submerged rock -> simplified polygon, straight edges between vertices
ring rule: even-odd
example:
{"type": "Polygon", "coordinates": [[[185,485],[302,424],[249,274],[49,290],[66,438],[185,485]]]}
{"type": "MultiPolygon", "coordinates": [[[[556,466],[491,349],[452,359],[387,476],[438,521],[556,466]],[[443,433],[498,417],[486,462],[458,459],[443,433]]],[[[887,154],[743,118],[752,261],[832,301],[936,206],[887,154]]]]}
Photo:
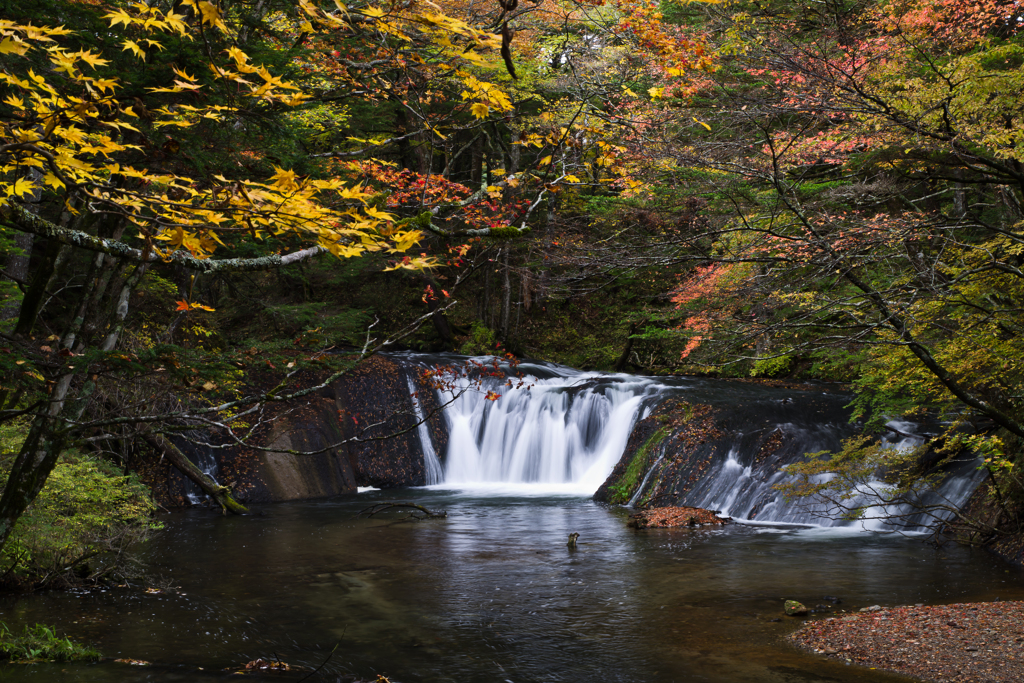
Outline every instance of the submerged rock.
{"type": "Polygon", "coordinates": [[[706,525],[724,525],[731,519],[718,516],[718,512],[694,507],[661,507],[659,508],[650,508],[630,517],[628,526],[638,529],[656,527],[660,528],[671,527],[706,525]]]}
{"type": "Polygon", "coordinates": [[[809,610],[806,606],[799,602],[794,600],[787,600],[784,605],[785,613],[790,616],[799,616],[808,614],[809,610]]]}

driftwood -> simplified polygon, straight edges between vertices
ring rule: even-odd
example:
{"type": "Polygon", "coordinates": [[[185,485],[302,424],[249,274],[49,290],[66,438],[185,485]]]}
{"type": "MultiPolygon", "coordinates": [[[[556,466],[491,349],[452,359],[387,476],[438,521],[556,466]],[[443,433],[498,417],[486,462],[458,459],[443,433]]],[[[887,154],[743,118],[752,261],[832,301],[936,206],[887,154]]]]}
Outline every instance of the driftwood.
{"type": "Polygon", "coordinates": [[[179,448],[162,434],[146,430],[141,434],[142,438],[155,449],[183,474],[200,487],[203,492],[210,496],[220,505],[223,513],[244,514],[249,510],[233,498],[228,487],[219,485],[204,473],[181,452],[179,448]]]}
{"type": "Polygon", "coordinates": [[[361,516],[365,515],[368,518],[372,517],[381,512],[398,509],[411,510],[411,514],[402,519],[410,519],[447,518],[447,511],[433,511],[423,506],[417,504],[400,502],[390,502],[388,503],[377,503],[359,512],[357,516],[361,516]]]}

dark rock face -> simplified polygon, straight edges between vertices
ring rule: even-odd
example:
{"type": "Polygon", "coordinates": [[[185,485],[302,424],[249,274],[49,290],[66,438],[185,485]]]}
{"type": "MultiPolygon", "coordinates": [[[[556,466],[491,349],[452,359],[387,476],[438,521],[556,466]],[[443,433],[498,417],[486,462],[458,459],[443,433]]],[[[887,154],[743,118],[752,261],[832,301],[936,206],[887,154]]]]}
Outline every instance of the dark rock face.
{"type": "Polygon", "coordinates": [[[359,483],[343,447],[327,448],[342,441],[346,436],[338,421],[336,404],[328,395],[313,396],[308,402],[285,412],[261,440],[272,448],[312,453],[308,455],[252,449],[233,449],[220,458],[220,479],[231,482],[242,502],[259,503],[327,497],[343,493],[353,493],[359,483]]]}
{"type": "Polygon", "coordinates": [[[422,453],[414,425],[416,421],[409,390],[404,373],[392,360],[372,356],[340,379],[332,388],[341,430],[346,438],[362,439],[345,445],[345,457],[359,485],[382,488],[425,484],[425,474],[422,453]]]}
{"type": "Polygon", "coordinates": [[[622,457],[610,476],[594,495],[596,501],[623,505],[635,496],[650,468],[657,467],[636,505],[636,507],[676,505],[672,483],[682,478],[690,482],[694,481],[704,470],[717,450],[716,446],[722,435],[716,424],[714,408],[707,405],[695,405],[681,400],[667,400],[660,404],[650,415],[635,426],[622,457]],[[634,474],[639,469],[639,477],[634,474]]]}
{"type": "MultiPolygon", "coordinates": [[[[280,451],[270,451],[237,446],[213,450],[178,440],[178,445],[197,464],[216,461],[216,480],[231,487],[240,503],[262,503],[326,497],[354,492],[359,485],[385,488],[425,484],[424,456],[416,427],[417,418],[409,387],[410,370],[387,357],[375,356],[364,361],[326,389],[299,402],[267,405],[262,426],[257,428],[252,441],[280,451]]],[[[141,462],[142,475],[163,506],[187,506],[190,484],[166,463],[141,462]]],[[[422,414],[433,415],[426,424],[436,452],[444,452],[447,434],[433,391],[419,389],[417,395],[422,414]]],[[[311,385],[323,380],[312,374],[299,380],[311,385]]],[[[218,434],[207,434],[202,439],[217,444],[218,434]]]]}
{"type": "Polygon", "coordinates": [[[736,383],[732,389],[722,390],[722,400],[706,395],[694,395],[694,402],[678,399],[664,400],[650,415],[635,426],[623,455],[611,475],[594,496],[597,501],[622,504],[634,499],[633,506],[639,508],[674,506],[704,507],[704,498],[715,482],[712,476],[732,453],[744,468],[750,467],[750,476],[736,486],[746,487],[738,495],[736,507],[729,513],[756,519],[760,508],[775,497],[774,493],[757,490],[786,464],[798,460],[804,453],[838,448],[842,438],[855,432],[848,422],[847,397],[819,391],[758,386],[746,383],[736,383]]]}

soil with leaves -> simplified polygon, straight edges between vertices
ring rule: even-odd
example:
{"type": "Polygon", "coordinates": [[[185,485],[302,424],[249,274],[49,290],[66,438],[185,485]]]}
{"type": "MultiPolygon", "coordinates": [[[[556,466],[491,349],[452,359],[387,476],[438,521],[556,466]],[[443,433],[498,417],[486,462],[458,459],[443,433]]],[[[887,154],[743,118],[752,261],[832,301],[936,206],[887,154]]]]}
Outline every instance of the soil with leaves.
{"type": "Polygon", "coordinates": [[[799,647],[865,667],[889,670],[925,681],[967,683],[1017,682],[1024,678],[1024,602],[993,602],[892,608],[865,614],[856,614],[808,622],[791,637],[799,647]]]}
{"type": "Polygon", "coordinates": [[[629,526],[636,528],[695,526],[708,524],[713,525],[727,524],[728,518],[719,517],[717,512],[701,508],[689,507],[660,507],[646,510],[630,517],[629,526]]]}

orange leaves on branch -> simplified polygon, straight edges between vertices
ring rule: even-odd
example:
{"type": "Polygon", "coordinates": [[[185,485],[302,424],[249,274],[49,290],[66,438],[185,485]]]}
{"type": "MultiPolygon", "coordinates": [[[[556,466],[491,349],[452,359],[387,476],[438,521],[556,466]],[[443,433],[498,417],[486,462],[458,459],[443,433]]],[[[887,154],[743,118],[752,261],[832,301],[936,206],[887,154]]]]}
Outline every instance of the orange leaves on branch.
{"type": "Polygon", "coordinates": [[[176,305],[175,311],[183,311],[200,310],[213,312],[216,309],[205,305],[197,303],[191,303],[185,300],[175,301],[176,305]]]}
{"type": "Polygon", "coordinates": [[[728,276],[734,268],[734,264],[713,263],[709,265],[696,268],[688,279],[673,292],[671,298],[677,309],[699,302],[703,303],[705,308],[688,317],[680,328],[691,335],[679,358],[684,359],[697,349],[704,340],[710,338],[712,331],[712,322],[715,315],[712,308],[713,300],[727,296],[728,276]]]}
{"type": "Polygon", "coordinates": [[[682,76],[686,71],[694,69],[699,70],[710,68],[712,61],[704,42],[684,34],[679,27],[665,23],[658,3],[647,0],[614,0],[612,3],[621,14],[618,28],[620,33],[628,33],[634,36],[641,50],[659,59],[662,68],[671,76],[682,76]]]}

